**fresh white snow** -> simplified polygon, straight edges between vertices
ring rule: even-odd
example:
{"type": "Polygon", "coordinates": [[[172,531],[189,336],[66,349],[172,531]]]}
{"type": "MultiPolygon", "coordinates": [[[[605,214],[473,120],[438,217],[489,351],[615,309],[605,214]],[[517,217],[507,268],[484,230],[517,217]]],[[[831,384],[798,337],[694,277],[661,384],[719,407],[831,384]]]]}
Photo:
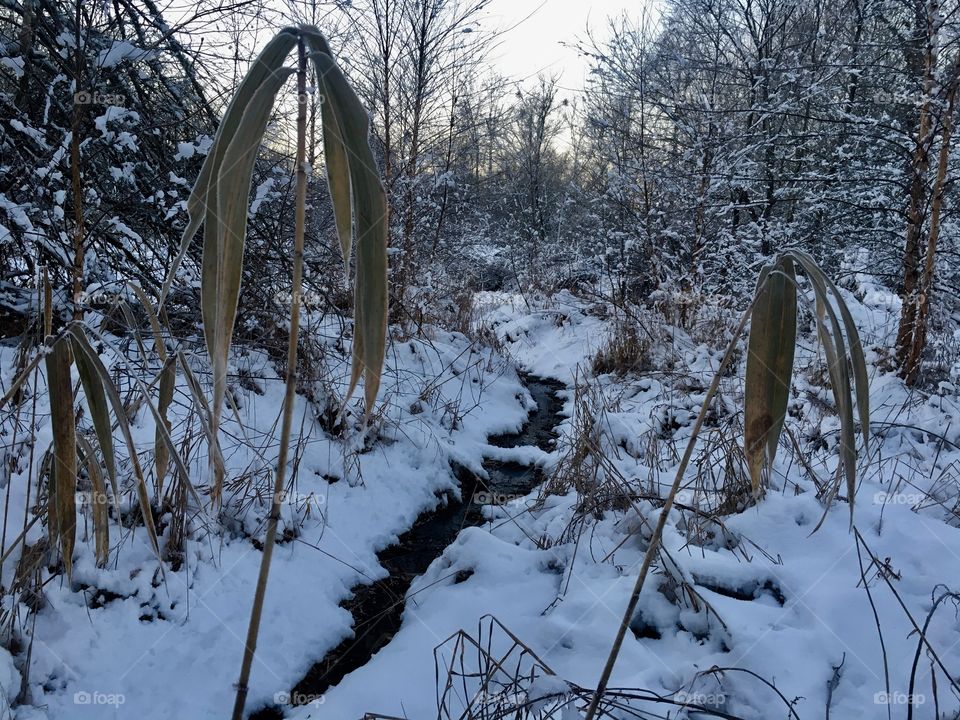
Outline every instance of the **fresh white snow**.
{"type": "MultiPolygon", "coordinates": [[[[284,506],[283,525],[297,537],[277,545],[247,708],[280,701],[308,668],[350,633],[351,616],[339,606],[354,585],[384,576],[375,557],[456,484],[448,463],[455,461],[481,473],[483,457],[509,457],[556,470],[569,462],[586,402],[594,419],[592,437],[605,463],[595,470],[598,481],[633,489],[635,499],[585,510],[589,495],[569,486],[486,509],[489,523],[465,529],[408,591],[402,629],[385,648],[310,706],[286,709],[295,718],[361,718],[366,711],[411,718],[437,717],[437,684],[453,661],[451,636],[462,631],[504,649],[514,642],[503,630],[483,624],[492,614],[553,671],[525,689],[528,700],[595,685],[623,613],[660,504],[649,500],[668,488],[722,348],[707,348],[698,333],[655,324],[657,366],[673,369],[620,377],[591,377],[590,360],[613,329],[611,309],[562,293],[543,299],[485,292],[478,297],[478,320],[501,341],[505,358],[454,333],[432,331],[429,338],[393,341],[388,353],[382,417],[366,432],[353,414],[344,440],[333,439],[318,426],[311,406],[300,397],[296,417],[305,437],[296,454],[297,480],[284,506]],[[565,414],[555,451],[492,448],[486,436],[521,427],[531,403],[513,365],[567,383],[565,414]],[[572,388],[577,379],[590,381],[578,409],[572,388]]],[[[806,468],[783,446],[764,498],[714,521],[702,516],[731,494],[722,487],[729,440],[739,440],[737,420],[743,374],[735,372],[721,384],[718,421],[706,429],[663,538],[663,551],[640,599],[637,637],[628,632],[610,687],[633,688],[709,705],[744,718],[787,717],[788,710],[771,683],[801,718],[822,717],[829,697],[833,718],[903,718],[918,640],[913,623],[923,624],[936,598],[952,585],[960,557],[956,509],[960,487],[960,403],[949,387],[933,397],[910,394],[892,373],[881,371],[896,325],[898,303],[875,282],[861,275],[845,294],[858,322],[871,368],[872,446],[862,461],[854,524],[867,545],[857,544],[844,498],[825,511],[810,473],[827,482],[835,469],[836,424],[815,341],[802,341],[788,427],[805,448],[806,468]]],[[[23,629],[33,640],[29,680],[31,706],[19,708],[17,718],[223,718],[231,705],[260,555],[248,535],[262,535],[263,501],[253,503],[221,529],[198,513],[182,567],[161,573],[142,531],[113,529],[110,567],[98,570],[81,524],[73,589],[61,575],[45,586],[45,607],[23,629]],[[95,587],[117,595],[94,601],[95,587]]],[[[242,429],[229,417],[224,429],[228,474],[268,494],[282,384],[265,356],[238,351],[232,364],[242,429]]],[[[960,665],[956,603],[948,599],[933,617],[925,636],[948,669],[960,665]]],[[[329,347],[324,381],[342,392],[347,371],[335,321],[313,318],[306,332],[329,347]]],[[[916,668],[915,717],[933,717],[932,662],[924,650],[916,668]]],[[[22,517],[28,466],[23,458],[11,485],[10,517],[22,517]]],[[[936,701],[941,712],[956,713],[959,700],[938,669],[936,701]]],[[[135,421],[138,443],[152,447],[153,421],[142,410],[135,421]]],[[[0,683],[8,699],[17,693],[17,672],[0,662],[0,683]]],[[[446,696],[450,711],[467,707],[479,685],[446,696]]],[[[194,453],[190,467],[198,484],[206,482],[206,454],[194,453]]],[[[3,347],[0,362],[8,373],[14,348],[3,347]]],[[[203,378],[203,352],[195,351],[194,370],[203,378]]],[[[49,442],[49,428],[39,428],[38,448],[49,442]]],[[[20,530],[10,523],[7,547],[20,530]]],[[[15,557],[2,570],[11,578],[15,557]]]]}

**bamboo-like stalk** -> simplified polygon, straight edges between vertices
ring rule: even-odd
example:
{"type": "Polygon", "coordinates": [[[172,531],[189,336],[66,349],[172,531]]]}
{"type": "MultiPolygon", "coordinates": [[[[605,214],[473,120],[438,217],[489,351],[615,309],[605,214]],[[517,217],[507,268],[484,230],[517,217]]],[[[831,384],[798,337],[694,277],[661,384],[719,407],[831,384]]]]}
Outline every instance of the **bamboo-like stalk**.
{"type": "Polygon", "coordinates": [[[628,604],[620,624],[617,634],[584,720],[593,720],[610,678],[627,630],[636,609],[645,580],[660,543],[663,531],[696,443],[701,428],[712,400],[718,389],[722,377],[734,354],[737,341],[743,332],[757,300],[757,296],[742,316],[708,391],[692,430],[691,436],[676,474],[674,481],[660,513],[628,604]]]}
{"type": "Polygon", "coordinates": [[[856,459],[850,366],[859,409],[865,449],[869,440],[869,388],[862,348],[854,321],[838,290],[810,256],[798,250],[787,250],[761,272],[753,299],[739,321],[702,404],[672,485],[661,510],[625,612],[585,718],[591,720],[595,717],[640,597],[645,580],[662,539],[662,534],[691,457],[708,410],[748,321],[753,315],[745,384],[745,447],[754,493],[759,493],[762,467],[772,464],[787,408],[796,337],[797,310],[794,263],[804,268],[813,289],[818,330],[827,357],[831,383],[841,424],[841,464],[847,480],[852,526],[854,497],[856,490],[856,459]],[[836,307],[829,302],[831,293],[836,307]]]}
{"type": "Polygon", "coordinates": [[[258,636],[269,572],[279,518],[292,425],[297,375],[296,371],[305,226],[306,183],[306,95],[306,53],[303,40],[300,36],[298,43],[297,91],[298,95],[296,175],[295,240],[293,264],[291,314],[287,360],[287,371],[279,452],[271,508],[267,523],[260,569],[253,604],[232,717],[233,720],[242,720],[248,689],[248,684],[258,636]]]}

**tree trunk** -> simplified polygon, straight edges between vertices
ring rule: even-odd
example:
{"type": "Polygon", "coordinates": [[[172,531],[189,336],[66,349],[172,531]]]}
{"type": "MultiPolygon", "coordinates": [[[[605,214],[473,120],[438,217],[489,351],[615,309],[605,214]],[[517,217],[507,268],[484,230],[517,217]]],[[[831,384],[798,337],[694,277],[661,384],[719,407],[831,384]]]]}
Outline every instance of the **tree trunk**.
{"type": "Polygon", "coordinates": [[[920,112],[916,145],[912,156],[911,169],[910,199],[907,215],[907,231],[902,263],[903,279],[901,316],[896,341],[896,356],[901,368],[901,376],[905,377],[908,373],[907,365],[916,324],[918,292],[920,283],[919,264],[920,237],[924,220],[924,208],[926,204],[926,177],[929,167],[929,149],[931,144],[931,94],[933,89],[936,55],[937,30],[934,17],[936,1],[930,3],[927,18],[927,40],[925,56],[924,97],[920,112]]]}
{"type": "Polygon", "coordinates": [[[904,362],[901,367],[901,373],[908,384],[914,384],[918,376],[923,352],[926,343],[927,325],[933,284],[936,252],[939,238],[941,210],[950,154],[958,77],[960,70],[960,54],[958,52],[947,92],[947,100],[942,123],[941,140],[936,177],[934,182],[930,221],[930,228],[925,255],[923,268],[916,297],[916,309],[910,341],[904,362]]]}

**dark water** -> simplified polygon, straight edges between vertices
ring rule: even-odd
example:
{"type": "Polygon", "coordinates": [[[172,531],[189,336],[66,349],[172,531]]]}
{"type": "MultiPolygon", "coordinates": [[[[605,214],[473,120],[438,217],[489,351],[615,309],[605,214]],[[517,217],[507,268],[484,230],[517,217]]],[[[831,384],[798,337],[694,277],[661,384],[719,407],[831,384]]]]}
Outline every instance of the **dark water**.
{"type": "MultiPolygon", "coordinates": [[[[366,664],[400,629],[405,596],[414,578],[426,571],[428,567],[456,537],[462,528],[483,523],[482,504],[494,502],[504,495],[526,494],[543,479],[539,468],[518,463],[488,459],[482,463],[490,479],[485,481],[463,467],[454,467],[460,485],[462,502],[448,496],[446,503],[434,511],[421,515],[410,529],[399,538],[400,542],[378,553],[379,562],[389,571],[389,576],[372,584],[355,586],[352,597],[341,604],[354,616],[354,637],[346,639],[312,667],[290,693],[291,701],[308,701],[321,695],[348,674],[366,664]]],[[[557,381],[524,375],[523,379],[537,406],[520,432],[489,437],[488,443],[500,447],[536,446],[544,450],[551,450],[557,436],[555,429],[561,420],[563,403],[556,393],[565,387],[557,381]]],[[[283,717],[282,707],[270,706],[253,713],[250,720],[274,720],[283,717]]]]}

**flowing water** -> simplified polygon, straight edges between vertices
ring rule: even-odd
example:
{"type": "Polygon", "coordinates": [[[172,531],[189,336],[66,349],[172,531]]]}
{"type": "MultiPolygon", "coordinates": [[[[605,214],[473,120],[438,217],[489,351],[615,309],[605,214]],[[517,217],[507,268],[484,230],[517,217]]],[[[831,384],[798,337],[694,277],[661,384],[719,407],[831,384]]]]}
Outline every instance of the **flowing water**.
{"type": "MultiPolygon", "coordinates": [[[[290,694],[292,700],[317,698],[348,674],[366,664],[372,656],[388,643],[401,626],[405,596],[414,578],[423,573],[454,539],[462,528],[483,523],[481,505],[490,501],[490,496],[527,494],[543,479],[539,467],[513,462],[489,459],[482,463],[490,479],[484,480],[462,467],[454,468],[460,484],[462,501],[449,497],[444,505],[420,516],[412,527],[400,537],[398,543],[380,552],[377,558],[390,575],[373,583],[355,586],[352,597],[341,604],[353,615],[354,636],[346,639],[310,668],[290,694]]],[[[492,445],[506,448],[531,446],[550,451],[557,437],[556,427],[562,419],[563,402],[557,395],[564,385],[556,381],[527,375],[522,379],[537,405],[520,432],[493,436],[487,440],[492,445]]],[[[283,717],[282,708],[269,706],[251,715],[251,720],[273,720],[283,717]]]]}

